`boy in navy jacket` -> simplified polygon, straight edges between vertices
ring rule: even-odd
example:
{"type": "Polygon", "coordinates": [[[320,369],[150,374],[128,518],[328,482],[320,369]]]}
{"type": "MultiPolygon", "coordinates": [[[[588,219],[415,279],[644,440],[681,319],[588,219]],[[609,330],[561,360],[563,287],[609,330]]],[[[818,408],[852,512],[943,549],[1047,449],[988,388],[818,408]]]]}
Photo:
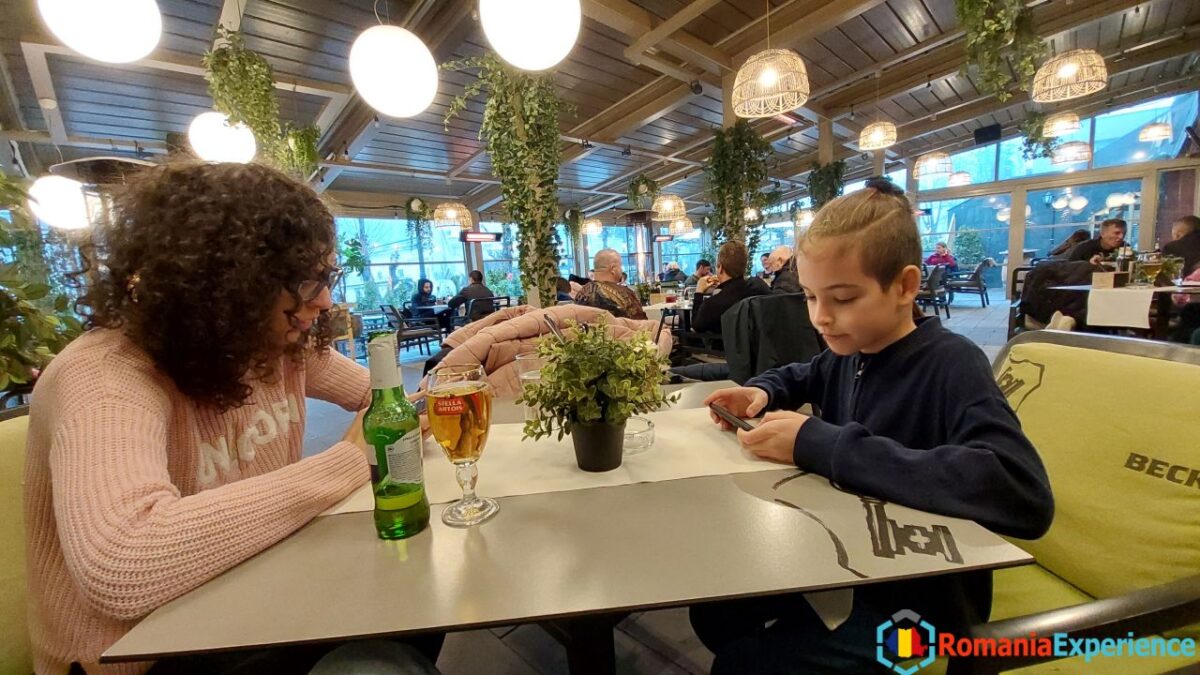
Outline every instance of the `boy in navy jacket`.
{"type": "MultiPolygon", "coordinates": [[[[921,245],[910,204],[891,182],[876,178],[863,190],[828,203],[797,244],[797,269],[812,321],[830,348],[809,362],[772,369],[738,387],[714,392],[705,403],[717,403],[746,418],[770,409],[756,430],[736,432],[742,445],[758,456],[788,464],[825,476],[844,488],[925,511],[974,520],[1000,534],[1035,540],[1048,530],[1053,516],[1053,499],[1043,465],[996,384],[984,353],[970,341],[943,328],[936,317],[914,319],[914,301],[920,286],[921,245]],[[820,412],[820,418],[792,412],[807,402],[820,412]]],[[[941,630],[959,630],[988,618],[991,601],[991,572],[983,571],[856,587],[851,618],[831,632],[797,595],[714,603],[692,608],[692,627],[716,656],[713,673],[875,672],[875,626],[900,609],[912,609],[941,630]]]]}

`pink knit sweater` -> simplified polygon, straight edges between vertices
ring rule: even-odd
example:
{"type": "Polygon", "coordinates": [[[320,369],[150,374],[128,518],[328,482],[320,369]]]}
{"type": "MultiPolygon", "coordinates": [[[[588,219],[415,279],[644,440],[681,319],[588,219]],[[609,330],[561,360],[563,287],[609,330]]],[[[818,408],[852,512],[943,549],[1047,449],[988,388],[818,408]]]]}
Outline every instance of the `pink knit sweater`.
{"type": "Polygon", "coordinates": [[[356,410],[369,403],[368,371],[331,350],[299,367],[283,359],[277,383],[258,383],[248,404],[222,414],[195,404],[154,367],[148,356],[117,330],[94,330],[77,339],[54,360],[36,385],[31,412],[25,475],[25,510],[31,636],[38,675],[64,674],[78,660],[89,674],[144,673],[150,663],[98,666],[99,655],[147,614],[279,541],[368,480],[367,463],[357,446],[342,441],[323,453],[302,460],[306,395],[356,410]]]}

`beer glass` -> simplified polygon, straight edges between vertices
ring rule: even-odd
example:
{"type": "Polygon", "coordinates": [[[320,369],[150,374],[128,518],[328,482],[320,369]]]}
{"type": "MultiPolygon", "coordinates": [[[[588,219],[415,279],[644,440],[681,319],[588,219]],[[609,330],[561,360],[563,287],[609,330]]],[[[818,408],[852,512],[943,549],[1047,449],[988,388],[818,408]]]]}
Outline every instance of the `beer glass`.
{"type": "Polygon", "coordinates": [[[427,411],[433,436],[455,467],[457,480],[463,492],[462,499],[445,508],[442,515],[442,522],[451,527],[468,527],[484,522],[496,514],[499,509],[496,500],[478,497],[475,493],[477,478],[477,462],[487,441],[491,419],[492,396],[483,367],[479,365],[449,365],[438,367],[429,374],[427,411]]]}

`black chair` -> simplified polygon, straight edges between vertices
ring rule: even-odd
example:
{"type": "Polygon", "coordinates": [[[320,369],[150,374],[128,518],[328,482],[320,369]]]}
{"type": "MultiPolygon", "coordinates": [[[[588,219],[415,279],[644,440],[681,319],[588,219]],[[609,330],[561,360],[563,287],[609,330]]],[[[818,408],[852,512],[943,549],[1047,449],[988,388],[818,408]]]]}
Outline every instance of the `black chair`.
{"type": "Polygon", "coordinates": [[[392,330],[396,331],[397,341],[397,348],[402,349],[415,344],[421,352],[428,355],[432,355],[430,344],[440,342],[441,336],[441,331],[435,318],[413,318],[404,316],[394,305],[379,305],[392,330]]]}
{"type": "Polygon", "coordinates": [[[944,282],[945,274],[945,267],[938,265],[931,268],[925,280],[924,288],[917,294],[916,303],[923,308],[933,307],[936,316],[941,308],[946,311],[946,318],[950,319],[949,296],[944,282]]]}
{"type": "Polygon", "coordinates": [[[983,274],[987,268],[995,266],[995,261],[991,258],[985,258],[970,272],[958,272],[946,274],[945,287],[949,295],[949,302],[953,302],[955,293],[968,294],[978,294],[983,308],[989,306],[988,290],[983,274]]]}
{"type": "Polygon", "coordinates": [[[1026,277],[1033,266],[1021,266],[1013,268],[1010,277],[1011,300],[1009,308],[1009,314],[1007,339],[1011,340],[1020,332],[1026,330],[1024,309],[1021,302],[1026,277]]]}

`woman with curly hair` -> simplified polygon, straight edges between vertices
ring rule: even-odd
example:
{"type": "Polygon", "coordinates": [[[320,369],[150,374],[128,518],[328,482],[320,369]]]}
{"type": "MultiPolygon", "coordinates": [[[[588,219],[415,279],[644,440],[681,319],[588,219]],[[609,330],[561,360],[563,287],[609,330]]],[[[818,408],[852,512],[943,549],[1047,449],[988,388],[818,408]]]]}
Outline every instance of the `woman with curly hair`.
{"type": "MultiPolygon", "coordinates": [[[[91,329],[67,347],[38,380],[31,411],[25,475],[25,516],[33,649],[38,674],[146,672],[150,663],[99,666],[99,655],[145,615],[286,537],[369,479],[359,419],[349,427],[343,440],[315,456],[302,459],[306,397],[320,398],[356,412],[370,403],[368,372],[330,348],[330,290],[336,283],[334,218],[311,189],[261,165],[183,163],[150,168],[114,197],[112,223],[96,234],[100,245],[89,255],[88,286],[79,306],[91,329]]],[[[226,655],[156,663],[153,672],[303,672],[330,649],[308,647],[248,656],[226,655]]]]}

